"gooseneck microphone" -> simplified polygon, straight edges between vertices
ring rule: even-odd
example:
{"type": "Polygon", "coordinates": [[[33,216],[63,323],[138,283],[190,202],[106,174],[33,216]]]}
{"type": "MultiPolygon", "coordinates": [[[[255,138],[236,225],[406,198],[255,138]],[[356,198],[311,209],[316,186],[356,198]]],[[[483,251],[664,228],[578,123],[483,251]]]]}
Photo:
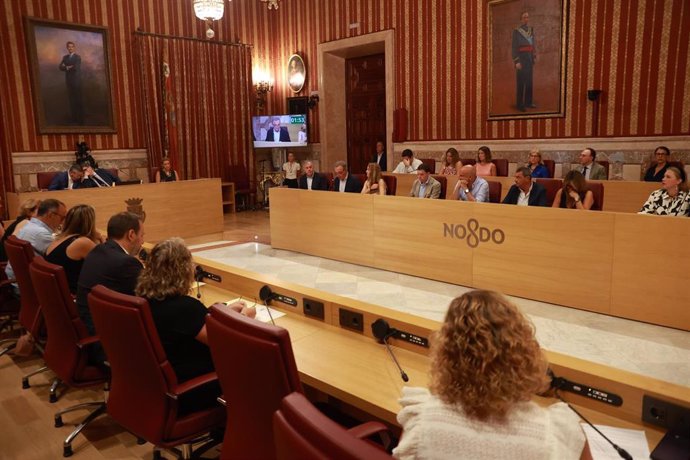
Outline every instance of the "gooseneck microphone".
{"type": "Polygon", "coordinates": [[[398,331],[390,326],[386,320],[380,318],[373,322],[371,327],[373,335],[379,342],[384,344],[390,356],[400,371],[400,376],[404,382],[408,382],[409,378],[401,367],[390,346],[387,341],[388,338],[396,334],[398,331]]]}
{"type": "Polygon", "coordinates": [[[201,298],[200,287],[200,283],[203,279],[204,275],[204,271],[202,267],[198,264],[195,268],[194,278],[196,282],[197,286],[197,298],[199,299],[201,298]]]}
{"type": "Polygon", "coordinates": [[[633,458],[627,451],[616,444],[604,434],[568,402],[561,395],[559,391],[572,383],[565,379],[554,375],[551,369],[548,369],[548,374],[552,377],[551,386],[554,390],[554,393],[557,398],[564,403],[589,426],[594,430],[614,448],[621,458],[628,460],[633,460],[633,458]]]}
{"type": "Polygon", "coordinates": [[[259,295],[260,299],[264,302],[264,306],[266,306],[267,311],[272,324],[275,326],[275,323],[269,306],[271,301],[275,298],[275,294],[273,293],[271,289],[268,285],[264,285],[259,291],[259,295]]]}

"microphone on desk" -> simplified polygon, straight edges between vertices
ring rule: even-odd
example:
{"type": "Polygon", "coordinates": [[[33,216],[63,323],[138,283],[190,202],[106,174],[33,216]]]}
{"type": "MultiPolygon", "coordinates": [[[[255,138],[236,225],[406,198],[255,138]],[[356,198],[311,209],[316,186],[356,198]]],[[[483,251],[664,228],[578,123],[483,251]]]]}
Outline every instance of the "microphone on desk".
{"type": "MultiPolygon", "coordinates": [[[[106,187],[112,187],[112,185],[107,182],[98,175],[94,169],[93,177],[97,179],[106,187]]],[[[100,188],[100,185],[99,186],[100,188]]]]}
{"type": "Polygon", "coordinates": [[[567,401],[560,395],[559,390],[567,388],[568,385],[573,385],[573,383],[564,378],[555,376],[552,370],[548,368],[547,372],[551,379],[551,387],[554,391],[555,396],[564,403],[589,426],[594,430],[616,450],[620,457],[626,460],[633,460],[633,458],[627,451],[616,444],[605,435],[567,401]]]}
{"type": "Polygon", "coordinates": [[[400,365],[387,341],[388,338],[396,334],[398,331],[390,326],[386,320],[380,318],[373,322],[371,327],[373,335],[380,342],[384,344],[390,356],[400,371],[400,376],[404,382],[408,382],[409,378],[400,365]]]}
{"type": "Polygon", "coordinates": [[[275,296],[276,296],[268,285],[264,285],[259,292],[259,297],[264,303],[268,312],[271,322],[275,327],[275,323],[269,305],[272,300],[274,300],[275,296]]]}
{"type": "Polygon", "coordinates": [[[203,279],[204,275],[204,271],[202,267],[200,265],[196,265],[195,269],[194,278],[197,284],[197,298],[199,299],[201,298],[200,287],[200,283],[203,279]]]}

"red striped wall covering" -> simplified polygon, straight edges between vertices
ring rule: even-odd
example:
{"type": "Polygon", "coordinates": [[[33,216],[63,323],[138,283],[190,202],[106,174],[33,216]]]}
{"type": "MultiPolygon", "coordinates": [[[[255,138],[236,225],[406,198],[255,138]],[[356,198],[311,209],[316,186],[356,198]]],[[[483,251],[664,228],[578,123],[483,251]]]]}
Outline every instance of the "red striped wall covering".
{"type": "MultiPolygon", "coordinates": [[[[604,136],[653,136],[690,134],[690,3],[686,0],[570,0],[566,118],[488,122],[487,5],[481,0],[282,0],[278,11],[269,10],[257,0],[235,0],[226,4],[226,16],[216,25],[217,39],[254,44],[254,64],[266,65],[276,80],[274,90],[268,97],[267,112],[285,111],[285,98],[290,95],[284,75],[288,56],[300,51],[309,67],[306,85],[299,96],[318,89],[316,44],[393,28],[395,32],[396,106],[409,109],[409,140],[495,139],[585,137],[591,135],[592,104],[586,100],[586,89],[603,88],[599,135],[604,136]],[[358,21],[357,29],[348,27],[358,21]]],[[[104,25],[110,28],[113,93],[117,116],[117,134],[83,135],[93,149],[124,149],[145,147],[137,84],[138,66],[134,54],[131,32],[139,27],[148,32],[199,37],[204,37],[205,25],[193,16],[191,0],[13,0],[0,2],[0,41],[3,45],[0,66],[0,103],[2,107],[3,165],[9,166],[9,152],[70,151],[80,135],[38,135],[35,126],[22,16],[30,16],[78,23],[104,25]]],[[[319,142],[317,116],[310,120],[313,141],[319,142]]],[[[527,7],[538,7],[537,0],[524,0],[527,7]]],[[[9,174],[5,167],[5,185],[9,174]]]]}

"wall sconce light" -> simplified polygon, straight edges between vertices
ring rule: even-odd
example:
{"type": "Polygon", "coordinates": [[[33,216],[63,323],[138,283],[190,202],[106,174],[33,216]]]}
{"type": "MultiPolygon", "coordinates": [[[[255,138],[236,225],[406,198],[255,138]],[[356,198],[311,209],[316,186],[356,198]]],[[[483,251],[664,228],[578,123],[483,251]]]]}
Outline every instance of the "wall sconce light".
{"type": "Polygon", "coordinates": [[[318,92],[314,91],[313,91],[309,97],[308,102],[307,100],[307,105],[309,109],[314,109],[318,104],[320,99],[319,96],[318,92]]]}
{"type": "Polygon", "coordinates": [[[273,83],[268,80],[262,80],[255,83],[256,99],[256,105],[258,110],[263,110],[266,102],[267,97],[267,93],[271,92],[273,88],[273,83]]]}
{"type": "Polygon", "coordinates": [[[260,0],[261,2],[266,3],[268,10],[273,9],[277,10],[279,6],[279,1],[281,0],[260,0]]]}

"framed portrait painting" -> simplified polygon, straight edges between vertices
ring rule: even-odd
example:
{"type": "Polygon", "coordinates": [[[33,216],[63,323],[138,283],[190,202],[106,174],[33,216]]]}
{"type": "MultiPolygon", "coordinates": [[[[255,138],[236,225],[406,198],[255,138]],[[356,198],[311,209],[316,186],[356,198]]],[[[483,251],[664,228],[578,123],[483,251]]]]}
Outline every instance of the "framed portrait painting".
{"type": "Polygon", "coordinates": [[[489,18],[489,120],[524,118],[562,117],[565,113],[565,89],[567,34],[567,0],[488,0],[489,18]]]}
{"type": "Polygon", "coordinates": [[[289,86],[293,93],[299,93],[302,89],[304,85],[306,77],[306,67],[302,57],[298,54],[294,54],[289,57],[287,68],[287,79],[289,86]]]}
{"type": "Polygon", "coordinates": [[[25,18],[25,27],[31,76],[33,98],[38,130],[40,134],[57,133],[115,132],[114,113],[112,101],[109,56],[109,40],[107,27],[74,24],[34,18],[25,18]]]}

